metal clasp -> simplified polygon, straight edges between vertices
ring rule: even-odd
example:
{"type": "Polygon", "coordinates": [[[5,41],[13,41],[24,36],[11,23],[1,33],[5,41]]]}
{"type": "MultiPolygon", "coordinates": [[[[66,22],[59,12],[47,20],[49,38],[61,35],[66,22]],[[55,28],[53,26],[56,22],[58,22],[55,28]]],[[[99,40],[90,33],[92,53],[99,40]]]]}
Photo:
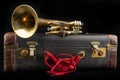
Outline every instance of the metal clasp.
{"type": "Polygon", "coordinates": [[[91,43],[92,47],[92,51],[91,56],[93,58],[102,58],[106,57],[106,48],[104,47],[99,47],[100,43],[99,41],[94,41],[92,42],[91,43]]]}
{"type": "Polygon", "coordinates": [[[26,45],[29,45],[29,49],[30,51],[29,56],[35,56],[36,54],[36,48],[35,48],[37,44],[38,46],[38,43],[34,41],[30,41],[26,43],[28,44],[26,45]]]}
{"type": "Polygon", "coordinates": [[[85,51],[81,51],[76,54],[80,55],[81,58],[84,58],[85,56],[85,51]]]}
{"type": "Polygon", "coordinates": [[[19,55],[20,58],[28,58],[32,57],[35,58],[36,56],[36,46],[38,43],[34,41],[28,41],[27,44],[29,47],[28,48],[24,48],[20,50],[19,55]]]}

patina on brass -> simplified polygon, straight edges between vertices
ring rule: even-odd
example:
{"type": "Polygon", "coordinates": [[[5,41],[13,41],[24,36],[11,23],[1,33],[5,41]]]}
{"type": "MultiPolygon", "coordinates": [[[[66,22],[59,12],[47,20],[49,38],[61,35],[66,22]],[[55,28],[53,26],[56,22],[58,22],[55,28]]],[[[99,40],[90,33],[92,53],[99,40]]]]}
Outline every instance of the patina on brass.
{"type": "Polygon", "coordinates": [[[36,47],[38,43],[34,41],[29,41],[27,42],[28,48],[20,48],[17,50],[19,54],[19,59],[26,58],[36,58],[36,47]]]}
{"type": "Polygon", "coordinates": [[[15,8],[15,10],[13,12],[11,19],[12,27],[15,33],[20,37],[24,38],[28,38],[32,36],[36,31],[38,27],[38,25],[48,25],[52,27],[50,28],[49,29],[50,32],[45,33],[47,34],[55,34],[64,33],[68,34],[77,33],[81,33],[83,32],[79,29],[82,29],[81,25],[82,27],[83,23],[80,21],[73,21],[69,22],[65,21],[53,20],[38,18],[38,16],[36,12],[31,6],[24,4],[21,5],[15,8]]]}
{"type": "Polygon", "coordinates": [[[91,56],[93,58],[105,58],[106,56],[106,47],[99,47],[100,43],[99,41],[92,41],[91,43],[92,47],[92,51],[91,56]]]}

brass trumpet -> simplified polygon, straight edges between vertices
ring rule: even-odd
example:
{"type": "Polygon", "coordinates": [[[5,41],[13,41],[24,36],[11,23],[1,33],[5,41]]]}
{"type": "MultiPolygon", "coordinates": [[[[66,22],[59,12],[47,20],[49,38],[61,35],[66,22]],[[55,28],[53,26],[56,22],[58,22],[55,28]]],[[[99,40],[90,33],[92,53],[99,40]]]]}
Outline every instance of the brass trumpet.
{"type": "Polygon", "coordinates": [[[12,27],[15,33],[20,37],[24,38],[28,38],[32,36],[36,31],[38,27],[38,25],[48,25],[52,27],[49,28],[49,32],[46,32],[46,34],[58,34],[62,33],[63,34],[71,34],[78,33],[82,33],[82,30],[81,32],[82,27],[80,27],[84,24],[80,21],[73,21],[69,22],[65,21],[53,20],[38,18],[38,16],[36,12],[31,6],[24,4],[21,5],[15,8],[15,10],[13,11],[11,19],[12,27]]]}

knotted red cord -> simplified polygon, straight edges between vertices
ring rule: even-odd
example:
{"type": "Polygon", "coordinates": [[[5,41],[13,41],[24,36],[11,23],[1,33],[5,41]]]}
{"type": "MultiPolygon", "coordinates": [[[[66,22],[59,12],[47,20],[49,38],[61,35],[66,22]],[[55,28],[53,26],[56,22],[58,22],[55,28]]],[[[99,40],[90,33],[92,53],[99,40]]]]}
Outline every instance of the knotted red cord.
{"type": "Polygon", "coordinates": [[[75,56],[73,56],[69,54],[60,54],[56,55],[56,57],[53,56],[52,53],[51,53],[47,51],[43,53],[45,54],[45,56],[44,60],[46,65],[50,68],[52,69],[49,71],[47,71],[47,73],[54,76],[58,76],[70,73],[75,71],[76,70],[76,66],[80,60],[81,58],[79,55],[75,56]],[[48,61],[53,61],[51,63],[48,61]]]}

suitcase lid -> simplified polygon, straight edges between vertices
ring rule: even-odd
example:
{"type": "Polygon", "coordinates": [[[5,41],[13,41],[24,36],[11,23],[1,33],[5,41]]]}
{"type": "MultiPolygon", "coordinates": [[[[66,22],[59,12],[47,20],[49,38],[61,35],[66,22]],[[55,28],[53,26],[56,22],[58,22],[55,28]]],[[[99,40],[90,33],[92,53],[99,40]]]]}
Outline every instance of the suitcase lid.
{"type": "Polygon", "coordinates": [[[66,37],[55,35],[50,35],[38,33],[36,33],[36,34],[29,38],[24,38],[24,39],[17,36],[16,41],[19,45],[19,47],[26,47],[28,41],[34,41],[38,43],[37,47],[91,47],[91,42],[95,41],[99,42],[101,47],[103,46],[107,46],[108,42],[109,44],[109,39],[108,35],[100,34],[86,34],[72,35],[64,36],[66,37]]]}

